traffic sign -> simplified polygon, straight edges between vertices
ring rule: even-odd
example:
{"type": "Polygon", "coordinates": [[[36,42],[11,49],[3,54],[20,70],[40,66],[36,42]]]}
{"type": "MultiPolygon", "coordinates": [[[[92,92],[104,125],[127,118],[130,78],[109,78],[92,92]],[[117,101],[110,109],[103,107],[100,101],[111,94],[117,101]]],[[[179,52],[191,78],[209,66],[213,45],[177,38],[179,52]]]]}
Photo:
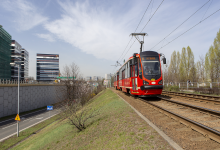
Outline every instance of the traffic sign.
{"type": "Polygon", "coordinates": [[[47,110],[53,110],[53,106],[47,106],[47,110]]]}
{"type": "Polygon", "coordinates": [[[20,121],[20,118],[18,113],[15,119],[15,120],[20,121]]]}

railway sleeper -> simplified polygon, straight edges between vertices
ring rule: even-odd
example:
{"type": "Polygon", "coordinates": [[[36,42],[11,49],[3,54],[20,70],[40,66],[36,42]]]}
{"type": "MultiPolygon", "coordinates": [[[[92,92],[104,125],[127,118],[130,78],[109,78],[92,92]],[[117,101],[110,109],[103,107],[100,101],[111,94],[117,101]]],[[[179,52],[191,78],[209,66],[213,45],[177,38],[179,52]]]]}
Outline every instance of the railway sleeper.
{"type": "MultiPolygon", "coordinates": [[[[200,133],[205,137],[212,139],[217,142],[220,143],[220,132],[205,126],[201,124],[186,118],[176,114],[174,115],[173,113],[169,113],[169,111],[165,110],[162,108],[160,109],[163,110],[166,115],[166,112],[167,114],[168,112],[172,119],[173,119],[196,131],[200,133]],[[218,132],[218,134],[216,133],[218,132]]],[[[160,107],[161,106],[156,106],[154,104],[151,104],[155,106],[156,107],[159,107],[158,110],[160,107]]]]}

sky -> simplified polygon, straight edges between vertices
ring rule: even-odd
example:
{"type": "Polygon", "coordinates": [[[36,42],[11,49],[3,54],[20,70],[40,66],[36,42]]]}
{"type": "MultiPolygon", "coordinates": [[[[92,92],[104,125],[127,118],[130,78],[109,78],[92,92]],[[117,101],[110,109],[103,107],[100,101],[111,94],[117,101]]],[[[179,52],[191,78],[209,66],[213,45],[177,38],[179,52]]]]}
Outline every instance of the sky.
{"type": "Polygon", "coordinates": [[[83,76],[103,76],[108,73],[115,73],[119,67],[115,67],[117,60],[123,65],[123,60],[126,60],[135,53],[140,53],[140,43],[135,38],[130,36],[131,33],[147,33],[148,35],[144,37],[144,42],[143,51],[151,50],[159,53],[163,53],[169,62],[173,50],[181,52],[182,48],[190,46],[194,54],[195,62],[199,60],[199,56],[204,56],[213,42],[216,35],[220,28],[220,0],[139,0],[75,0],[0,0],[0,25],[24,48],[29,52],[29,76],[36,78],[36,53],[40,53],[59,54],[60,63],[59,66],[62,74],[64,66],[73,63],[78,65],[83,76]]]}

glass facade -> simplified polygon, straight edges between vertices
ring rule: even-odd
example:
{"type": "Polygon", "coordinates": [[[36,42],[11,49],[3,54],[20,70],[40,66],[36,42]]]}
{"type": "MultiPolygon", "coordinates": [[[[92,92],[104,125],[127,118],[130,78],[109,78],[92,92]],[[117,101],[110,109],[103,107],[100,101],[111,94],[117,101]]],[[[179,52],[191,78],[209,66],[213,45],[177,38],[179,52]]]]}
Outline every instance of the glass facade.
{"type": "Polygon", "coordinates": [[[27,51],[24,49],[22,49],[21,52],[21,80],[25,80],[28,79],[29,73],[29,55],[28,51],[27,51]]]}
{"type": "MultiPolygon", "coordinates": [[[[22,61],[21,54],[22,47],[17,41],[13,40],[11,40],[11,61],[12,63],[17,61],[20,62],[22,61]]],[[[14,80],[18,80],[18,67],[17,65],[15,66],[11,66],[11,79],[14,80]]],[[[22,78],[19,79],[23,80],[24,78],[21,77],[23,76],[19,76],[22,78]]]]}
{"type": "Polygon", "coordinates": [[[11,50],[10,44],[11,46],[11,35],[5,31],[1,25],[0,26],[0,79],[11,79],[11,68],[10,64],[11,60],[11,53],[10,48],[11,50]]]}
{"type": "Polygon", "coordinates": [[[56,80],[59,75],[59,54],[39,54],[38,52],[37,56],[36,69],[36,77],[38,81],[52,81],[56,80]]]}

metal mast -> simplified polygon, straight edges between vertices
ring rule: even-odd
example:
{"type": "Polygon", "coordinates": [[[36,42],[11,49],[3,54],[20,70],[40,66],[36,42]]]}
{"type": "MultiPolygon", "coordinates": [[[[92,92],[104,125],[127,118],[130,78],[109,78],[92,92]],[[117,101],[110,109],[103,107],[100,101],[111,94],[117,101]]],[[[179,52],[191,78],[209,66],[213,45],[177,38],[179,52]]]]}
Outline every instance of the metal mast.
{"type": "Polygon", "coordinates": [[[140,50],[140,54],[142,51],[142,46],[144,42],[144,36],[149,35],[146,33],[131,33],[130,35],[135,37],[139,42],[141,45],[140,50]],[[143,41],[140,40],[138,36],[140,36],[138,35],[143,36],[143,41]]]}

